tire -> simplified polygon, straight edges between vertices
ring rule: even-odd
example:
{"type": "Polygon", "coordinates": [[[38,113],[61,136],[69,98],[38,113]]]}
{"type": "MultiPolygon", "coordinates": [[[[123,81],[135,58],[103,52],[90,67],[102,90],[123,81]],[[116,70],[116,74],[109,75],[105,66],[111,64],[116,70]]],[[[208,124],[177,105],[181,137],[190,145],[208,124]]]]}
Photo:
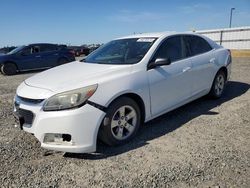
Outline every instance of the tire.
{"type": "Polygon", "coordinates": [[[211,97],[216,99],[221,97],[224,91],[226,80],[226,76],[224,72],[223,71],[219,71],[216,75],[213,82],[209,95],[211,97]]]}
{"type": "Polygon", "coordinates": [[[133,100],[127,97],[122,97],[115,101],[111,103],[111,104],[108,109],[105,117],[99,131],[98,138],[106,144],[111,146],[120,145],[125,143],[132,139],[136,134],[139,128],[141,120],[141,113],[139,108],[136,102],[133,100]]]}
{"type": "Polygon", "coordinates": [[[60,58],[58,61],[57,65],[62,65],[68,63],[68,60],[65,58],[60,58]]]}
{"type": "Polygon", "coordinates": [[[13,75],[17,73],[17,68],[15,64],[13,63],[6,63],[2,65],[1,68],[1,72],[5,75],[13,75]]]}

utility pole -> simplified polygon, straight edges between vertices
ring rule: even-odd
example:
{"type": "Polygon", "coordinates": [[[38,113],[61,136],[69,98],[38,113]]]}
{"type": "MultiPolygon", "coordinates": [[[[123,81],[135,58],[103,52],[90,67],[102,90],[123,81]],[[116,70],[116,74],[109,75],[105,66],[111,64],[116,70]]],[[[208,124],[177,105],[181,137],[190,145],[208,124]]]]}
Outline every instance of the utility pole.
{"type": "Polygon", "coordinates": [[[231,28],[232,22],[232,18],[233,10],[235,10],[235,8],[231,8],[230,15],[230,19],[229,28],[231,28]]]}

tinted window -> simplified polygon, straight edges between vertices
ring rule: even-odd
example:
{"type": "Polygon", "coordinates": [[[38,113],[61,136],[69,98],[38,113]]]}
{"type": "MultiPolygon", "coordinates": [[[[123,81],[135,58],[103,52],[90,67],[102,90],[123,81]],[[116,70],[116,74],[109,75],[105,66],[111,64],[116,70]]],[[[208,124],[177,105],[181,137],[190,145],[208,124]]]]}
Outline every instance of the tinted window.
{"type": "Polygon", "coordinates": [[[8,54],[20,53],[24,48],[27,48],[24,46],[20,46],[16,48],[9,52],[8,54]]]}
{"type": "Polygon", "coordinates": [[[19,52],[23,55],[30,55],[32,51],[31,47],[26,47],[24,48],[19,52]]]}
{"type": "Polygon", "coordinates": [[[173,62],[183,58],[184,57],[183,54],[182,44],[181,37],[179,36],[176,36],[169,38],[164,41],[159,48],[156,53],[154,57],[154,61],[155,60],[158,58],[169,58],[171,62],[173,62]]]}
{"type": "Polygon", "coordinates": [[[212,49],[210,45],[202,38],[197,36],[185,36],[185,42],[189,52],[189,56],[192,56],[207,52],[211,50],[212,49]]]}
{"type": "Polygon", "coordinates": [[[32,46],[31,48],[31,52],[32,54],[37,53],[41,52],[40,51],[40,47],[38,46],[32,46]]]}
{"type": "Polygon", "coordinates": [[[42,45],[41,48],[41,52],[45,52],[56,51],[57,50],[57,46],[55,45],[42,45]]]}

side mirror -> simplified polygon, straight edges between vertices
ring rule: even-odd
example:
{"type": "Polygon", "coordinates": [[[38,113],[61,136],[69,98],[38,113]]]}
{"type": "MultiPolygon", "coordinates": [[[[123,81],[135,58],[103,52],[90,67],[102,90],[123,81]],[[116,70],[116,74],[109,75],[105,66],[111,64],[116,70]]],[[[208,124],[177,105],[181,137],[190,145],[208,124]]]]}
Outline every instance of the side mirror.
{"type": "Polygon", "coordinates": [[[169,65],[171,64],[171,62],[169,58],[158,58],[155,60],[155,64],[156,66],[169,65]]]}
{"type": "Polygon", "coordinates": [[[148,68],[148,69],[152,69],[156,67],[166,65],[170,65],[171,64],[171,60],[168,58],[158,58],[154,61],[149,63],[148,68]]]}

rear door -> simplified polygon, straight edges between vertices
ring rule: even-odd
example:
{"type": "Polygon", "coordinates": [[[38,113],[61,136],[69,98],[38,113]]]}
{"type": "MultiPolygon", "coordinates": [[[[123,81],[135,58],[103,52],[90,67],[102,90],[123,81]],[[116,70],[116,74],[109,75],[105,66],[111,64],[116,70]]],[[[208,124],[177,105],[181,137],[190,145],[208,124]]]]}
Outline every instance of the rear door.
{"type": "Polygon", "coordinates": [[[210,89],[211,82],[214,72],[214,64],[216,60],[214,56],[214,51],[213,49],[206,40],[201,37],[193,35],[187,35],[183,37],[188,51],[188,56],[192,64],[192,71],[191,69],[192,77],[192,94],[193,96],[203,92],[205,92],[210,89]]]}
{"type": "Polygon", "coordinates": [[[44,68],[48,68],[53,67],[57,65],[57,63],[59,56],[58,47],[57,45],[49,44],[42,44],[41,47],[41,63],[44,68]]]}
{"type": "Polygon", "coordinates": [[[147,75],[148,73],[149,84],[151,100],[151,112],[153,116],[155,116],[183,102],[190,97],[191,93],[191,80],[192,76],[190,75],[191,65],[190,60],[185,58],[185,49],[183,43],[182,36],[172,36],[174,37],[167,38],[159,47],[152,59],[154,61],[159,58],[169,58],[172,64],[158,67],[148,70],[147,75]]]}

